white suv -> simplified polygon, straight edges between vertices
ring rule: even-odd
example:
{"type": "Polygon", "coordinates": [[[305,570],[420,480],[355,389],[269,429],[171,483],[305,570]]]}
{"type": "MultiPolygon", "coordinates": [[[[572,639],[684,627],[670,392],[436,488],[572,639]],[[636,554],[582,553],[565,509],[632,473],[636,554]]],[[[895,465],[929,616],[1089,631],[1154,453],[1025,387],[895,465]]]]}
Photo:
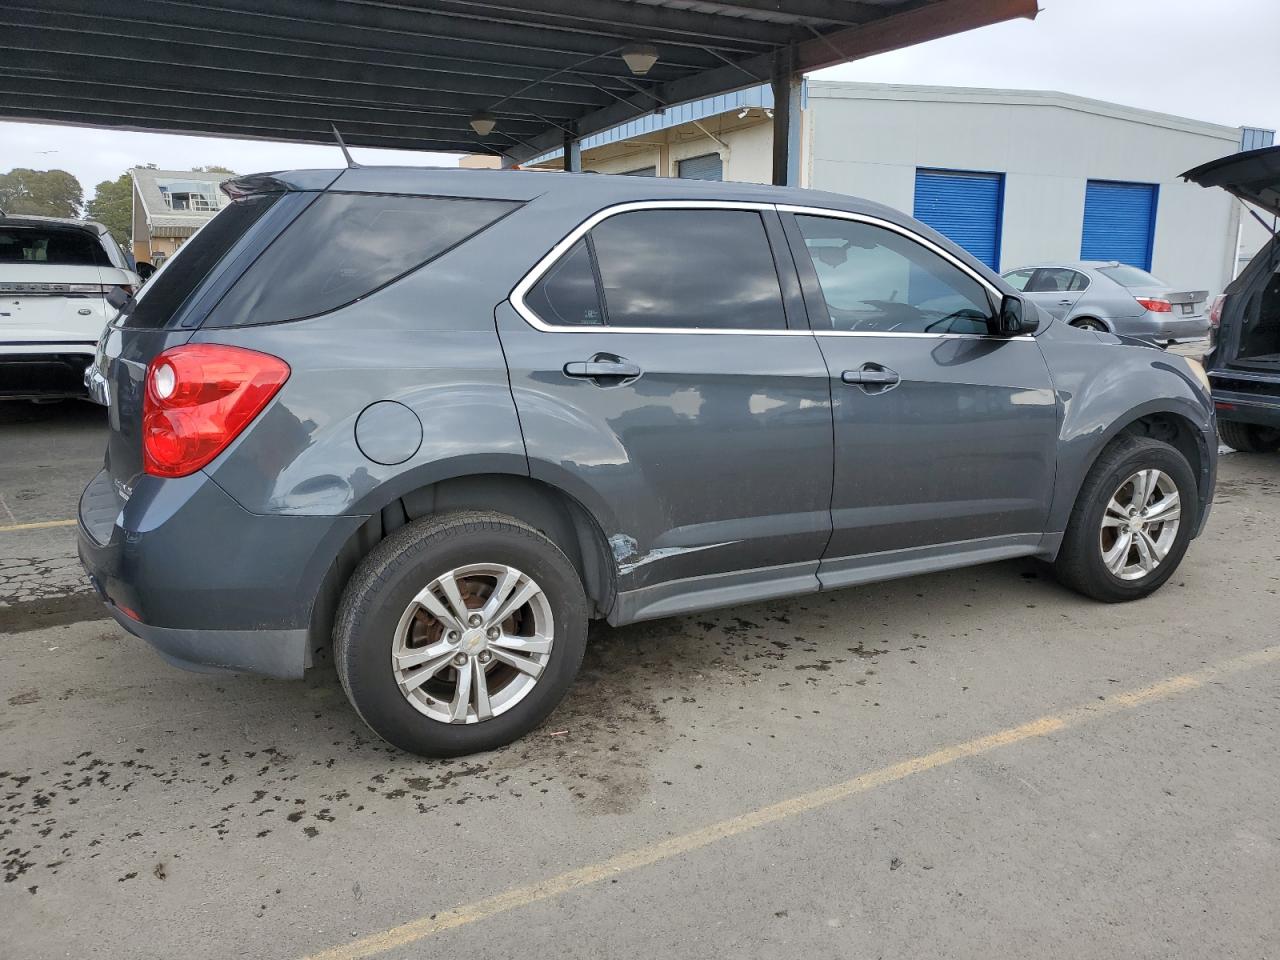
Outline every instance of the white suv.
{"type": "Polygon", "coordinates": [[[141,282],[118,245],[103,225],[90,221],[32,216],[7,216],[0,212],[0,399],[47,399],[85,395],[83,377],[104,327],[118,312],[108,301],[109,295],[119,303],[131,296],[141,282]]]}

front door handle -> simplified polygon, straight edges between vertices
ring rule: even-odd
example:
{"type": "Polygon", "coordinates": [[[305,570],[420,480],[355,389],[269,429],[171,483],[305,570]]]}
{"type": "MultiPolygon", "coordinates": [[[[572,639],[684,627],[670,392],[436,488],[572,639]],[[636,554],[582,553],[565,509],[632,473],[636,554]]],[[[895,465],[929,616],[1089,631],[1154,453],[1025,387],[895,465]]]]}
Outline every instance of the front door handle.
{"type": "Polygon", "coordinates": [[[578,378],[594,379],[601,378],[635,378],[640,376],[642,372],[639,366],[629,361],[622,359],[610,360],[594,359],[589,361],[570,362],[565,364],[563,370],[566,376],[578,378]]]}
{"type": "Polygon", "coordinates": [[[841,378],[844,383],[885,387],[894,385],[900,382],[900,377],[896,372],[878,365],[866,364],[861,368],[857,370],[847,370],[843,372],[841,378]]]}

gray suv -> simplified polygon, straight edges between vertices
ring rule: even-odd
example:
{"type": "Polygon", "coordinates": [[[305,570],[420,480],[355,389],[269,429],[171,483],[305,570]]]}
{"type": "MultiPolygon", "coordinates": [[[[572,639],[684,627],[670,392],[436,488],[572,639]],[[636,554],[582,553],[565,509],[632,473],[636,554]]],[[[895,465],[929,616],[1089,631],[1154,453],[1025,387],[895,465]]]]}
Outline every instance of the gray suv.
{"type": "Polygon", "coordinates": [[[753,185],[520,172],[364,168],[260,175],[228,182],[231,202],[124,309],[101,340],[90,383],[111,412],[105,467],[82,494],[80,558],[115,619],[180,666],[297,678],[328,643],[352,705],[375,732],[405,750],[441,757],[497,747],[534,728],[565,694],[580,664],[591,618],[620,624],[1021,556],[1052,561],[1062,582],[1103,602],[1142,598],[1167,581],[1208,516],[1217,464],[1213,409],[1202,368],[1136,342],[1055,322],[953,243],[901,213],[849,197],[753,185]]]}

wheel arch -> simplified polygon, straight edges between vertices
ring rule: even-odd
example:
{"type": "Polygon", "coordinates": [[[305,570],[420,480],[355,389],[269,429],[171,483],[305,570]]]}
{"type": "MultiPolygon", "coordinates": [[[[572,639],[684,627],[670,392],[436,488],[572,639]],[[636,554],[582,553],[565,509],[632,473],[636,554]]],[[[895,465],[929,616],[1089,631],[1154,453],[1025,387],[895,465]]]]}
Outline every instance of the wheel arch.
{"type": "Polygon", "coordinates": [[[1102,317],[1089,313],[1080,313],[1082,314],[1070,316],[1066,322],[1070,325],[1075,326],[1084,321],[1091,321],[1100,325],[1106,333],[1114,333],[1114,328],[1112,324],[1102,317]]]}
{"type": "Polygon", "coordinates": [[[1186,458],[1196,478],[1198,491],[1197,532],[1206,512],[1213,492],[1216,446],[1210,449],[1206,431],[1203,409],[1190,401],[1175,397],[1161,397],[1133,407],[1114,419],[1102,430],[1064,442],[1067,452],[1061,465],[1050,514],[1049,530],[1062,532],[1087,477],[1100,456],[1119,436],[1126,435],[1143,436],[1169,443],[1186,458]]]}
{"type": "Polygon", "coordinates": [[[316,591],[310,619],[311,650],[327,645],[342,592],[359,563],[385,538],[407,524],[427,516],[465,510],[494,511],[524,521],[546,535],[563,551],[580,575],[594,617],[604,617],[613,604],[616,587],[616,567],[599,519],[577,498],[555,484],[520,473],[508,472],[459,473],[414,486],[398,484],[365,501],[361,512],[370,514],[367,520],[345,540],[332,557],[316,591]]]}

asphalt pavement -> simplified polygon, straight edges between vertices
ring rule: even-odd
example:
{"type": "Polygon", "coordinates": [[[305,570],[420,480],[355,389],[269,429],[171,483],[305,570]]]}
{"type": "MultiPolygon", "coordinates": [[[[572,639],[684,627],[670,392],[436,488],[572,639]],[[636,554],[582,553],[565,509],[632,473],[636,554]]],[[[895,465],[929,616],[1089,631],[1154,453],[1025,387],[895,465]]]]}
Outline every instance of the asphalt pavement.
{"type": "Polygon", "coordinates": [[[106,414],[86,404],[0,407],[0,957],[249,958],[770,957],[1269,957],[1280,943],[1280,456],[1225,455],[1210,528],[1163,591],[1139,603],[1104,607],[1062,589],[1034,562],[1012,562],[627,627],[594,629],[583,672],[565,704],[533,736],[500,751],[448,762],[414,759],[376,740],[352,713],[327,662],[294,683],[178,672],[104,616],[74,561],[74,512],[79,491],[101,462],[106,414]]]}

